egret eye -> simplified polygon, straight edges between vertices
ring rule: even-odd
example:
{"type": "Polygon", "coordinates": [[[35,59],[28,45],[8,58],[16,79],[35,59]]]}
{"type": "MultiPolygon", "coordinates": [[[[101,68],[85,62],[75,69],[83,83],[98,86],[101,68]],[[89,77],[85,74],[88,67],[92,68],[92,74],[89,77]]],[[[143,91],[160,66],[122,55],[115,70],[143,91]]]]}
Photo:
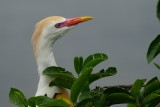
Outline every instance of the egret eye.
{"type": "Polygon", "coordinates": [[[56,29],[57,28],[59,28],[63,27],[63,23],[59,23],[55,24],[56,29]]]}

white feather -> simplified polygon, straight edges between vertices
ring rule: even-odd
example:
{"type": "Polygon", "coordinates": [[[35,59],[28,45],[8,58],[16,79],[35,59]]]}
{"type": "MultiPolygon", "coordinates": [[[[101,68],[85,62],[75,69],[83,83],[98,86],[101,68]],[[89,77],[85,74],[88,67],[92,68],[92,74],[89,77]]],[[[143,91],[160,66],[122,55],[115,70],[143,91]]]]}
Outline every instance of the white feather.
{"type": "Polygon", "coordinates": [[[52,47],[55,41],[59,38],[70,29],[73,27],[69,28],[64,27],[64,28],[57,31],[57,29],[51,26],[52,25],[54,24],[52,23],[49,27],[47,26],[44,28],[40,36],[38,43],[39,44],[37,48],[38,48],[37,51],[37,57],[36,59],[38,67],[39,78],[39,82],[36,94],[35,96],[39,96],[47,94],[48,97],[53,98],[53,97],[55,93],[59,93],[62,92],[62,89],[58,87],[55,86],[49,87],[49,84],[53,79],[47,76],[42,74],[43,71],[48,67],[53,66],[57,66],[53,53],[53,49],[52,47]],[[55,30],[53,30],[51,31],[50,27],[51,27],[55,30]]]}

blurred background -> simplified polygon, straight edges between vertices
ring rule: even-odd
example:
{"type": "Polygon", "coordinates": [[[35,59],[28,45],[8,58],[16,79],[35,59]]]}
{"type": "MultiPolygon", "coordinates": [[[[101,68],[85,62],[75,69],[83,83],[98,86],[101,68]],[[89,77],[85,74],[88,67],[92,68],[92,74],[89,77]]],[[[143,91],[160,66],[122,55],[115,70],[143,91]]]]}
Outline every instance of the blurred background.
{"type": "MultiPolygon", "coordinates": [[[[57,15],[62,16],[67,18],[86,15],[95,16],[94,20],[81,24],[71,31],[64,37],[58,40],[54,45],[54,53],[58,66],[61,66],[74,73],[73,60],[75,56],[81,56],[86,57],[91,54],[99,52],[103,52],[109,56],[109,60],[105,62],[98,66],[95,70],[96,71],[103,68],[107,68],[111,66],[115,66],[118,71],[117,75],[100,80],[92,84],[91,86],[93,89],[96,85],[101,86],[124,84],[132,84],[136,79],[140,79],[147,78],[148,80],[155,76],[160,75],[160,72],[155,68],[153,64],[148,65],[147,63],[146,56],[147,50],[150,43],[160,32],[160,24],[156,16],[156,10],[157,0],[78,0],[10,0],[0,0],[0,107],[15,107],[9,103],[8,96],[10,88],[13,87],[17,88],[23,92],[26,96],[28,98],[35,95],[36,90],[38,82],[37,66],[33,57],[32,50],[31,39],[35,24],[42,19],[48,16],[52,16],[57,15]]],[[[124,105],[116,105],[112,107],[124,107],[124,105]]],[[[160,63],[157,59],[153,61],[160,63]]],[[[155,58],[158,59],[159,57],[155,58]]]]}

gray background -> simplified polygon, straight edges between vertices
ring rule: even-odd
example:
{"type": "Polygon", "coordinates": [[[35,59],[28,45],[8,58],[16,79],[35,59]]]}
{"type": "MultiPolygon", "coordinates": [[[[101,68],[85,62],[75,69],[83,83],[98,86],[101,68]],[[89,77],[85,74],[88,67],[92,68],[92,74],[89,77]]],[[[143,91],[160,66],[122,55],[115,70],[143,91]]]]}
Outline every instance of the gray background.
{"type": "MultiPolygon", "coordinates": [[[[148,47],[150,43],[156,36],[160,31],[159,29],[160,25],[158,20],[156,17],[156,8],[157,0],[0,0],[0,107],[13,107],[13,105],[9,104],[8,98],[8,94],[11,87],[15,87],[23,91],[27,98],[35,95],[38,79],[38,75],[36,71],[37,67],[34,60],[32,53],[31,37],[33,32],[34,26],[38,21],[48,16],[57,15],[63,16],[68,18],[71,17],[89,15],[96,17],[94,20],[84,23],[78,26],[70,32],[64,37],[57,41],[53,47],[56,60],[59,66],[65,67],[65,68],[73,72],[73,60],[74,56],[83,56],[85,57],[89,55],[97,52],[101,52],[105,53],[109,56],[109,60],[105,62],[95,69],[106,68],[110,66],[114,66],[117,67],[118,72],[116,76],[110,77],[99,81],[92,84],[92,88],[96,85],[102,86],[105,85],[130,84],[134,82],[136,79],[145,78],[150,79],[155,76],[160,75],[160,73],[152,64],[148,65],[146,59],[146,54],[148,47]]],[[[122,107],[125,105],[117,105],[115,107],[122,107]]],[[[155,62],[159,62],[157,59],[155,62]]]]}

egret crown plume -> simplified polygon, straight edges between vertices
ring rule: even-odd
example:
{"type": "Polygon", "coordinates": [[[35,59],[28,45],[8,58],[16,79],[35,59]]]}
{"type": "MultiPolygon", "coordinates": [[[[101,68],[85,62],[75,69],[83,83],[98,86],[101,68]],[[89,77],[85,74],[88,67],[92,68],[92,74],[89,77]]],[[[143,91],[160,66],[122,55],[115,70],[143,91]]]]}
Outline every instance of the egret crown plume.
{"type": "Polygon", "coordinates": [[[52,46],[57,39],[61,37],[67,32],[78,24],[85,21],[91,20],[94,17],[88,16],[78,17],[66,19],[66,18],[59,16],[50,16],[52,17],[48,17],[42,20],[36,24],[35,30],[32,37],[33,50],[38,67],[39,78],[39,82],[36,94],[36,96],[45,95],[46,93],[48,97],[53,98],[56,92],[57,93],[62,93],[66,95],[66,96],[70,96],[69,95],[67,90],[56,86],[51,87],[50,88],[48,84],[51,82],[52,78],[42,74],[43,70],[50,66],[57,66],[53,53],[53,51],[52,46]]]}

